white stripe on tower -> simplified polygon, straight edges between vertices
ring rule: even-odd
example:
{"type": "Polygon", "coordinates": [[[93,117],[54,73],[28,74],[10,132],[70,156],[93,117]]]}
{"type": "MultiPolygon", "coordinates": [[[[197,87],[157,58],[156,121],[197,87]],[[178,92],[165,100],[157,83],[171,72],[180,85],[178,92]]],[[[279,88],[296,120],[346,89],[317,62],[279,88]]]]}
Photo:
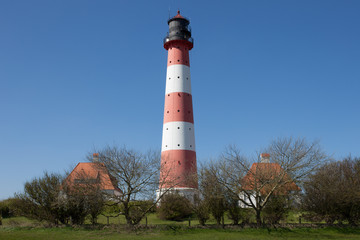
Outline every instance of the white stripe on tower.
{"type": "Polygon", "coordinates": [[[170,122],[163,124],[163,128],[162,151],[179,150],[184,150],[195,151],[194,125],[193,123],[178,121],[180,122],[170,122]]]}
{"type": "Polygon", "coordinates": [[[166,94],[167,94],[175,92],[182,92],[191,94],[191,82],[190,71],[190,67],[185,65],[179,64],[175,65],[168,66],[167,70],[166,83],[166,94]]]}

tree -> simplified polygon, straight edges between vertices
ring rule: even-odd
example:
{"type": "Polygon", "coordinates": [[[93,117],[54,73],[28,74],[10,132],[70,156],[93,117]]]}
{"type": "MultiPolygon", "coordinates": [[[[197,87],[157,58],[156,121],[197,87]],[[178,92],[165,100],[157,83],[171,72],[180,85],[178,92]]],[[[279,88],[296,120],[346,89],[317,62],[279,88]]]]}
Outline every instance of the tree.
{"type": "MultiPolygon", "coordinates": [[[[171,188],[162,192],[158,199],[153,201],[151,205],[145,208],[144,207],[139,200],[146,200],[153,199],[155,191],[159,188],[160,156],[158,152],[150,151],[144,154],[124,147],[109,147],[109,146],[99,151],[99,161],[104,164],[113,178],[114,183],[119,189],[121,193],[120,195],[110,196],[114,204],[120,204],[121,213],[125,216],[128,225],[136,225],[145,217],[147,213],[151,211],[158,202],[171,188]]],[[[90,156],[89,159],[93,160],[90,156]]]]}
{"type": "Polygon", "coordinates": [[[309,179],[305,182],[304,187],[305,194],[303,198],[302,205],[303,209],[311,214],[307,217],[317,218],[319,220],[325,220],[328,224],[332,224],[335,220],[342,221],[346,220],[353,225],[358,224],[360,219],[360,192],[359,188],[360,180],[360,158],[347,157],[342,161],[329,163],[325,165],[309,177],[309,179]]]}
{"type": "Polygon", "coordinates": [[[262,164],[254,164],[250,168],[250,163],[246,158],[241,155],[239,150],[233,146],[228,147],[221,156],[216,166],[212,167],[212,171],[217,177],[220,184],[235,195],[244,207],[251,208],[255,211],[258,226],[262,224],[261,213],[268,202],[273,195],[285,195],[290,194],[293,190],[298,189],[296,184],[299,184],[323,162],[328,158],[323,152],[317,142],[309,143],[303,138],[294,139],[292,138],[280,138],[272,141],[267,150],[270,154],[272,162],[270,165],[262,164]]]}
{"type": "Polygon", "coordinates": [[[200,192],[210,211],[217,223],[217,225],[220,225],[222,220],[223,220],[224,214],[226,210],[225,195],[225,189],[217,180],[216,174],[213,170],[214,165],[210,164],[210,166],[206,167],[203,166],[200,172],[200,192]]]}
{"type": "Polygon", "coordinates": [[[61,208],[58,204],[58,200],[62,178],[60,175],[52,173],[45,172],[43,177],[33,179],[33,180],[25,183],[24,189],[24,193],[15,194],[15,198],[13,202],[18,215],[22,215],[27,217],[36,219],[41,221],[44,220],[51,222],[55,224],[62,220],[61,215],[61,208]]]}

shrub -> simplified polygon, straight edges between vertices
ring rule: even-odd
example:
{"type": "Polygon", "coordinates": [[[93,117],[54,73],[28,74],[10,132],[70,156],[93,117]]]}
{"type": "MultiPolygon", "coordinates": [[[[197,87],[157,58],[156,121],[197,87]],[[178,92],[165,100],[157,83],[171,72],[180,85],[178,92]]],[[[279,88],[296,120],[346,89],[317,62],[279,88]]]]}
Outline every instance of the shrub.
{"type": "Polygon", "coordinates": [[[188,218],[192,215],[191,203],[188,199],[182,196],[177,193],[172,193],[170,194],[166,194],[161,200],[160,206],[158,209],[158,215],[160,219],[164,220],[181,221],[188,218]]]}
{"type": "Polygon", "coordinates": [[[302,206],[303,210],[309,213],[307,218],[315,218],[326,221],[327,224],[332,224],[336,221],[348,221],[351,225],[356,225],[360,224],[360,193],[359,189],[360,179],[360,158],[347,157],[342,161],[328,163],[311,175],[308,180],[304,185],[305,194],[302,200],[302,206]]]}
{"type": "Polygon", "coordinates": [[[280,222],[278,221],[285,219],[286,215],[289,211],[289,209],[288,200],[286,196],[272,196],[266,205],[263,211],[263,215],[264,221],[271,224],[276,224],[280,222]]]}
{"type": "Polygon", "coordinates": [[[59,212],[61,212],[58,204],[57,203],[60,190],[61,176],[54,174],[45,173],[43,177],[39,178],[36,178],[29,182],[26,182],[24,188],[24,193],[16,194],[13,204],[17,214],[20,215],[39,220],[40,221],[45,220],[57,224],[60,219],[59,212]]]}
{"type": "Polygon", "coordinates": [[[13,206],[14,199],[10,198],[2,201],[0,201],[0,212],[2,216],[2,218],[9,218],[15,216],[13,206]]]}
{"type": "Polygon", "coordinates": [[[243,209],[240,208],[239,203],[238,196],[235,195],[228,191],[226,191],[225,194],[225,202],[227,210],[228,210],[227,214],[228,218],[232,220],[234,225],[238,225],[239,221],[242,219],[242,215],[243,209]]]}

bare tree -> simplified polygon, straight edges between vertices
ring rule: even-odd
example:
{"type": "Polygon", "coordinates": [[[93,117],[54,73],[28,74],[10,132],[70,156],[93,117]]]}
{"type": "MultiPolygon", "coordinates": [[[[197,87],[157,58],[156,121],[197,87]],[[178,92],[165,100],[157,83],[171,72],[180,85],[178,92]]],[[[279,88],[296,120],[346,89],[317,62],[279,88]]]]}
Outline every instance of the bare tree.
{"type": "Polygon", "coordinates": [[[317,220],[325,220],[328,224],[332,224],[335,220],[342,221],[344,220],[349,222],[350,224],[355,225],[360,222],[360,192],[359,188],[360,180],[360,158],[347,157],[342,161],[329,163],[325,165],[309,177],[304,186],[305,193],[302,204],[303,209],[309,213],[306,216],[317,220]]]}
{"type": "Polygon", "coordinates": [[[318,142],[308,143],[305,139],[301,138],[296,139],[290,138],[281,138],[272,141],[267,150],[270,154],[272,162],[267,164],[255,163],[250,167],[250,163],[246,158],[241,155],[239,150],[233,146],[228,147],[221,156],[218,163],[212,167],[212,171],[218,176],[218,180],[225,188],[238,196],[241,206],[254,209],[258,225],[262,225],[261,217],[261,213],[264,208],[272,196],[289,194],[290,192],[300,190],[298,186],[304,179],[327,159],[327,157],[320,148],[318,142]]]}
{"type": "MultiPolygon", "coordinates": [[[[124,147],[111,147],[109,146],[99,151],[99,161],[104,164],[113,178],[113,183],[119,190],[121,194],[109,196],[114,203],[115,204],[120,204],[121,213],[125,216],[128,225],[136,225],[153,209],[164,194],[165,194],[172,189],[168,187],[160,193],[159,199],[154,199],[155,192],[159,187],[160,159],[160,155],[158,152],[150,151],[144,154],[124,147]]],[[[170,186],[176,186],[175,182],[170,186]]],[[[93,160],[90,156],[89,160],[93,160]]],[[[169,186],[169,182],[165,183],[169,186]]]]}

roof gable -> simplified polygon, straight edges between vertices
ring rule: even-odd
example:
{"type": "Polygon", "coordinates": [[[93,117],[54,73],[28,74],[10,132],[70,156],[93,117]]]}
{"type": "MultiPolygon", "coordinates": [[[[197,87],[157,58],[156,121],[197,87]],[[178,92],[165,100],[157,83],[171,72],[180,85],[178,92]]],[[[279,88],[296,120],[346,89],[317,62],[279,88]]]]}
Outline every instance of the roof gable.
{"type": "Polygon", "coordinates": [[[118,190],[115,183],[114,179],[109,173],[106,167],[103,163],[95,162],[80,162],[72,171],[67,177],[64,182],[70,186],[92,184],[90,185],[95,185],[102,190],[118,190]]]}
{"type": "Polygon", "coordinates": [[[275,191],[275,194],[285,194],[290,191],[300,191],[301,189],[291,179],[288,175],[278,163],[254,163],[251,167],[247,174],[246,174],[242,180],[242,190],[259,190],[263,194],[265,194],[278,184],[281,186],[275,191]]]}

